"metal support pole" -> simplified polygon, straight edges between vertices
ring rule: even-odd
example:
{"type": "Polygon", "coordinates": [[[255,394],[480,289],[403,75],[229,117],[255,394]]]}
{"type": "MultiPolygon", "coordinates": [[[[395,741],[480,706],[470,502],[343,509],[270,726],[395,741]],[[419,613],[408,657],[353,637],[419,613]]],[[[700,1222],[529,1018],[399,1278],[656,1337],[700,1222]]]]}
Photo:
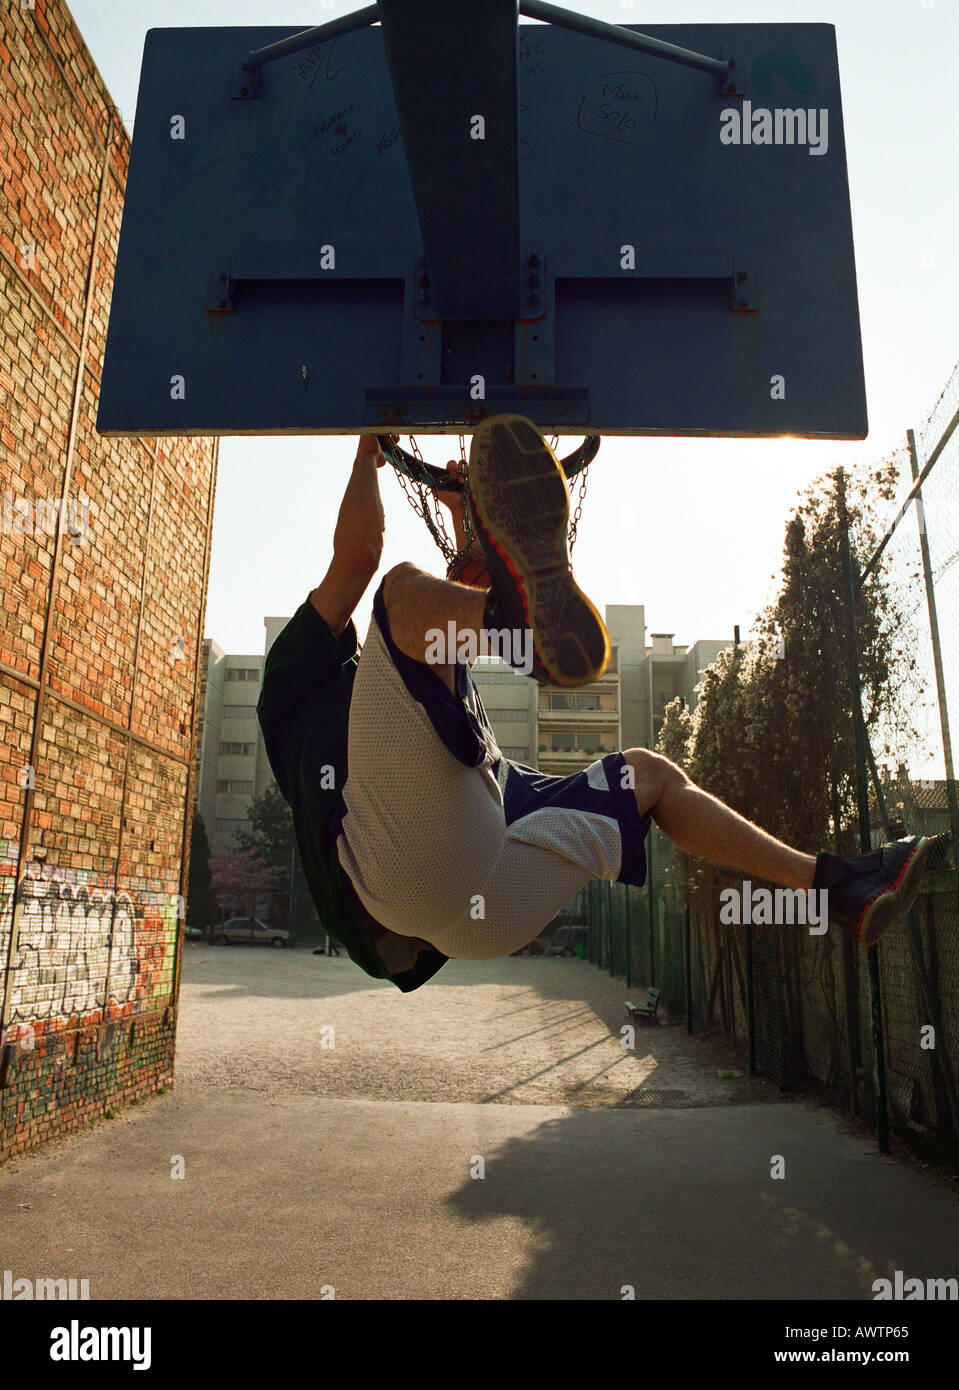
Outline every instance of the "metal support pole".
{"type": "Polygon", "coordinates": [[[729,82],[732,61],[713,58],[643,34],[636,33],[622,25],[612,24],[536,0],[521,0],[518,11],[523,16],[540,20],[592,37],[609,41],[656,57],[711,74],[721,81],[729,82]]]}
{"type": "MultiPolygon", "coordinates": [[[[854,733],[856,772],[856,788],[860,846],[863,854],[871,850],[866,759],[866,736],[862,718],[860,676],[855,610],[855,583],[849,542],[844,469],[838,468],[837,473],[837,496],[839,513],[841,558],[846,599],[847,641],[854,733]]],[[[888,1106],[878,945],[867,947],[867,966],[869,974],[876,1105],[876,1136],[880,1153],[889,1154],[888,1106]]]]}
{"type": "MultiPolygon", "coordinates": [[[[945,769],[947,799],[949,811],[957,889],[959,895],[959,800],[957,794],[940,637],[933,575],[920,489],[916,488],[915,493],[919,510],[919,532],[933,655],[945,769]]],[[[910,428],[907,432],[912,478],[918,481],[919,469],[914,433],[910,428]]]]}
{"type": "Polygon", "coordinates": [[[422,242],[430,320],[515,322],[524,316],[526,281],[521,284],[518,66],[516,0],[498,0],[453,4],[446,0],[379,0],[381,29],[422,242]],[[488,124],[482,140],[466,139],[474,113],[486,112],[488,124]],[[429,51],[443,57],[432,65],[428,84],[421,77],[422,56],[429,51]]]}
{"type": "Polygon", "coordinates": [[[244,61],[243,67],[254,73],[267,63],[302,51],[330,39],[368,27],[379,21],[378,5],[374,4],[365,8],[300,32],[260,49],[251,51],[244,61]]]}
{"type": "MultiPolygon", "coordinates": [[[[534,18],[596,38],[611,42],[715,76],[720,82],[729,82],[733,62],[704,55],[647,35],[639,34],[624,26],[605,22],[536,0],[525,0],[519,7],[519,13],[528,18],[534,18]]],[[[249,53],[242,65],[254,74],[267,63],[292,55],[329,40],[377,24],[380,18],[378,4],[373,4],[362,9],[303,31],[249,53]]]]}

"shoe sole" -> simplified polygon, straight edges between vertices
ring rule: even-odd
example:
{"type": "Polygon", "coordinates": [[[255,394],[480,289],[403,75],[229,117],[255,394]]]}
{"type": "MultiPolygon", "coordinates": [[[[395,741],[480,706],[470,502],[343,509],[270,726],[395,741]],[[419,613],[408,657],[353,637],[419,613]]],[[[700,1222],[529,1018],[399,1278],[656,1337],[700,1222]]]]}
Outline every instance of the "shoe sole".
{"type": "Polygon", "coordinates": [[[491,577],[501,592],[518,589],[526,625],[532,629],[536,658],[551,683],[572,688],[595,681],[607,670],[612,652],[609,636],[599,612],[573,581],[568,555],[569,496],[563,469],[533,423],[520,415],[502,415],[482,421],[472,437],[469,472],[470,499],[490,565],[491,577]]]}
{"type": "Polygon", "coordinates": [[[924,837],[920,837],[912,852],[905,861],[895,882],[889,889],[884,890],[866,904],[857,924],[856,939],[866,946],[874,945],[891,925],[909,912],[918,893],[928,851],[929,841],[924,837]]]}

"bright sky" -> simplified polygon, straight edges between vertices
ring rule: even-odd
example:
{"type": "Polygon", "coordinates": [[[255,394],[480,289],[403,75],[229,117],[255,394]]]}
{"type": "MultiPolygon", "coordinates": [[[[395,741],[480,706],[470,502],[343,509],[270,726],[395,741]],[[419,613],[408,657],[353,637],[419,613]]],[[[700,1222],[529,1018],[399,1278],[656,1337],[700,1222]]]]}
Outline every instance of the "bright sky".
{"type": "MultiPolygon", "coordinates": [[[[829,21],[837,28],[871,436],[864,444],[775,441],[607,439],[590,473],[590,489],[574,557],[578,581],[597,603],[643,603],[650,630],[675,632],[677,642],[730,635],[735,623],[747,633],[754,615],[771,595],[789,507],[804,483],[833,465],[878,458],[924,422],[948,377],[956,357],[959,298],[956,69],[959,46],[959,9],[953,0],[839,0],[811,13],[807,4],[636,0],[568,0],[568,7],[615,23],[829,21]]],[[[290,614],[322,576],[328,562],[336,511],[356,446],[352,438],[226,439],[222,440],[206,632],[228,652],[262,652],[265,614],[290,614]]],[[[72,0],[71,10],[131,133],[144,35],[150,27],[315,24],[361,6],[266,3],[262,0],[72,0]]],[[[438,552],[392,477],[382,472],[387,530],[384,568],[405,558],[437,571],[438,552]]],[[[442,462],[443,440],[424,440],[426,457],[442,462]]],[[[369,619],[370,593],[356,616],[361,635],[369,619]]]]}

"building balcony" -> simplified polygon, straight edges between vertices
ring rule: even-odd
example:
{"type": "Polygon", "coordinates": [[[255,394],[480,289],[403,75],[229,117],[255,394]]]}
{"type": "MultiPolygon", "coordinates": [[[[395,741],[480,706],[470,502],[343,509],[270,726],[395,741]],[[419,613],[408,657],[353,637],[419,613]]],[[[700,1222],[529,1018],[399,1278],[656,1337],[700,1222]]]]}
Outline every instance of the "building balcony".
{"type": "Polygon", "coordinates": [[[566,753],[555,751],[537,753],[534,761],[536,768],[541,772],[552,775],[566,776],[583,769],[605,756],[604,751],[590,754],[580,751],[566,753]]]}
{"type": "Polygon", "coordinates": [[[597,724],[619,723],[619,706],[610,709],[582,710],[568,710],[539,708],[538,715],[540,725],[574,727],[578,725],[591,726],[597,724]]]}
{"type": "Polygon", "coordinates": [[[568,748],[539,748],[536,752],[536,763],[541,763],[545,760],[556,759],[560,762],[579,762],[592,763],[599,758],[604,758],[609,753],[617,752],[617,746],[611,740],[609,747],[592,744],[584,748],[576,748],[572,745],[568,748]]]}

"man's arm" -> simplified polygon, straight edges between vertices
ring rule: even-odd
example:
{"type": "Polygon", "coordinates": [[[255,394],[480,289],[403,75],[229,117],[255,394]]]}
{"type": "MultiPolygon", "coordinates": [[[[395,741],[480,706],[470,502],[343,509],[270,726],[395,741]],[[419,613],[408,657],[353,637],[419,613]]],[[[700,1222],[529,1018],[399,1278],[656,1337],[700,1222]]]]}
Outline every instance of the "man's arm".
{"type": "Polygon", "coordinates": [[[363,435],[360,441],[351,477],[342,500],[335,529],[333,559],[325,577],[310,596],[310,602],[338,639],[342,635],[358,603],[378,570],[382,555],[385,518],[379,487],[377,471],[386,461],[374,435],[363,435]]]}
{"type": "MultiPolygon", "coordinates": [[[[486,559],[479,539],[474,536],[468,548],[465,520],[465,493],[441,490],[437,494],[438,499],[450,512],[457,547],[462,563],[448,568],[447,577],[469,587],[484,589],[490,586],[490,578],[486,566],[486,559]]],[[[449,460],[446,467],[450,474],[461,479],[465,487],[467,476],[467,465],[462,461],[449,460]]]]}

